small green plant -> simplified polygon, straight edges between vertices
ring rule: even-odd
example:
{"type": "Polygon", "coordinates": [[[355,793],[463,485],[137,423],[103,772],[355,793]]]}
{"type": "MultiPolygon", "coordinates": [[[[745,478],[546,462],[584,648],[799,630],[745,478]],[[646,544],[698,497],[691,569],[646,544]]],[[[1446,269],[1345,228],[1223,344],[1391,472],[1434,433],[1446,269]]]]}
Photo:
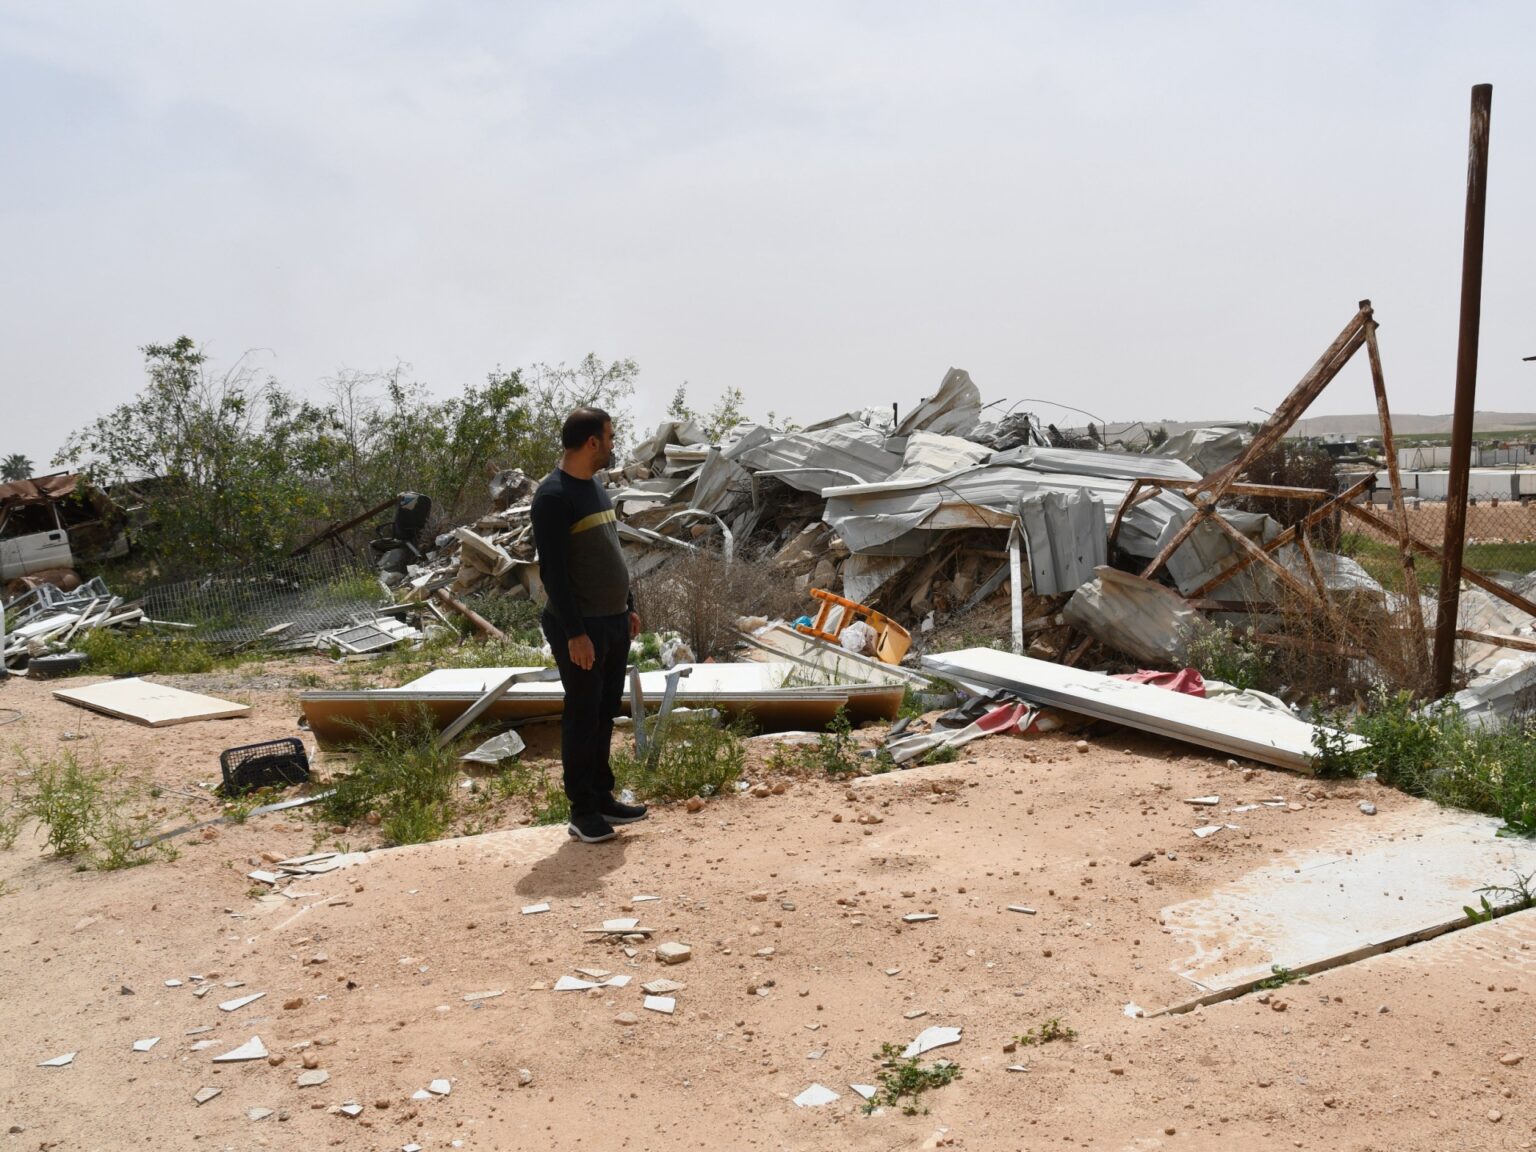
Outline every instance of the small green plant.
{"type": "Polygon", "coordinates": [[[142,631],[125,632],[109,629],[98,629],[75,641],[75,647],[87,655],[87,668],[91,673],[114,676],[193,674],[236,667],[263,658],[258,653],[221,651],[186,635],[163,636],[142,631]]]}
{"type": "Polygon", "coordinates": [[[532,815],[534,823],[542,826],[563,824],[569,822],[571,813],[569,801],[562,787],[557,784],[551,783],[533,804],[532,815]]]}
{"type": "Polygon", "coordinates": [[[1271,965],[1272,975],[1258,982],[1254,985],[1255,990],[1268,990],[1277,989],[1295,982],[1303,978],[1301,974],[1281,965],[1271,965]]]}
{"type": "MultiPolygon", "coordinates": [[[[34,766],[24,759],[32,773],[32,790],[18,796],[20,813],[38,819],[54,856],[75,861],[78,868],[110,871],[148,862],[150,818],[132,811],[142,792],[136,788],[119,784],[116,773],[82,764],[71,750],[57,760],[34,766]]],[[[162,855],[167,855],[168,845],[153,846],[162,855]]]]}
{"type": "Polygon", "coordinates": [[[1229,625],[1213,623],[1202,618],[1181,631],[1188,663],[1200,671],[1203,677],[1231,684],[1240,689],[1258,688],[1270,671],[1270,656],[1255,639],[1253,628],[1236,629],[1229,625]]]}
{"type": "Polygon", "coordinates": [[[817,750],[821,770],[827,775],[833,777],[847,776],[855,773],[859,770],[858,747],[852,735],[853,728],[845,707],[840,706],[825,731],[818,738],[817,750]]]}
{"type": "Polygon", "coordinates": [[[656,754],[648,764],[640,761],[626,749],[613,753],[612,764],[618,788],[630,790],[642,800],[681,800],[696,795],[707,797],[727,791],[739,777],[745,762],[744,737],[748,729],[745,721],[719,728],[707,715],[686,714],[671,717],[656,754]]]}
{"type": "Polygon", "coordinates": [[[393,845],[428,842],[442,837],[451,825],[453,789],[459,773],[453,749],[438,747],[436,728],[424,714],[402,725],[382,725],[363,729],[361,745],[349,770],[335,781],[331,794],[310,809],[321,823],[350,825],[375,817],[386,842],[393,845]]]}
{"type": "Polygon", "coordinates": [[[1057,1041],[1068,1042],[1075,1040],[1078,1033],[1055,1016],[1045,1020],[1037,1027],[1032,1027],[1022,1035],[1016,1037],[1016,1042],[1022,1046],[1034,1046],[1057,1041]]]}
{"type": "Polygon", "coordinates": [[[1312,758],[1313,773],[1320,778],[1343,778],[1355,775],[1355,760],[1347,722],[1341,712],[1324,710],[1314,705],[1309,719],[1312,725],[1312,742],[1316,751],[1312,758]]]}
{"type": "Polygon", "coordinates": [[[882,1065],[878,1077],[879,1092],[865,1103],[863,1110],[868,1114],[881,1106],[897,1107],[906,1115],[926,1114],[928,1108],[920,1106],[922,1093],[945,1086],[962,1076],[960,1066],[942,1059],[924,1068],[919,1057],[904,1057],[902,1044],[884,1043],[875,1058],[882,1065]]]}
{"type": "Polygon", "coordinates": [[[1513,883],[1508,885],[1486,885],[1474,890],[1480,896],[1479,907],[1464,906],[1464,911],[1474,923],[1487,922],[1500,915],[1536,907],[1536,888],[1532,888],[1536,872],[1523,875],[1512,869],[1513,883]],[[1500,902],[1496,903],[1490,900],[1490,896],[1501,897],[1500,902]]]}
{"type": "Polygon", "coordinates": [[[4,812],[0,812],[0,850],[8,850],[13,847],[27,814],[20,805],[10,805],[4,812]]]}
{"type": "Polygon", "coordinates": [[[951,745],[942,745],[933,749],[923,756],[919,762],[923,765],[932,765],[956,762],[960,757],[959,749],[951,745]]]}

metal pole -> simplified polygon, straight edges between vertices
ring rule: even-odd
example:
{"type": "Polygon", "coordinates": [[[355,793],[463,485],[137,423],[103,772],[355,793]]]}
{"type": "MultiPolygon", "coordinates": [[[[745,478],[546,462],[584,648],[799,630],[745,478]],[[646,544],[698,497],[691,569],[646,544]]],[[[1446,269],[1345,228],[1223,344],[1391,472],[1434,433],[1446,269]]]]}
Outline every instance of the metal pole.
{"type": "Polygon", "coordinates": [[[1472,88],[1456,385],[1443,554],[1434,653],[1434,692],[1438,698],[1451,691],[1454,666],[1459,590],[1462,572],[1479,338],[1487,174],[1492,85],[1483,83],[1472,88]]]}

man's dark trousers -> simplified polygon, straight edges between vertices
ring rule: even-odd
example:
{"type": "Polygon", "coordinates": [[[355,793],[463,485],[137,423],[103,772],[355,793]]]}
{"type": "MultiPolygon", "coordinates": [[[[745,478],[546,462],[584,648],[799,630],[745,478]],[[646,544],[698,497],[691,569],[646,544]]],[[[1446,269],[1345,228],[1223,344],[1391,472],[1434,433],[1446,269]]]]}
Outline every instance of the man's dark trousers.
{"type": "Polygon", "coordinates": [[[563,784],[574,817],[598,814],[601,801],[612,792],[615,783],[609,760],[613,723],[622,699],[630,644],[628,613],[583,619],[595,653],[592,668],[584,670],[571,663],[568,638],[553,615],[546,611],[541,616],[542,628],[553,652],[564,690],[561,751],[564,771],[563,784]]]}

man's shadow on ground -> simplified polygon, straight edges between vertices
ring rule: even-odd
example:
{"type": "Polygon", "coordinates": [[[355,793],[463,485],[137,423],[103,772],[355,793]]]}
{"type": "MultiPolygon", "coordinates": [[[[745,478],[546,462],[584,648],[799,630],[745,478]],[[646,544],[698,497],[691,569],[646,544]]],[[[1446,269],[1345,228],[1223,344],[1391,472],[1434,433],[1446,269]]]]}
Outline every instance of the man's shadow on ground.
{"type": "Polygon", "coordinates": [[[588,844],[569,837],[554,853],[537,861],[514,885],[518,894],[541,897],[582,895],[597,890],[604,876],[618,870],[625,863],[625,855],[632,835],[622,834],[614,840],[596,844],[588,844]]]}

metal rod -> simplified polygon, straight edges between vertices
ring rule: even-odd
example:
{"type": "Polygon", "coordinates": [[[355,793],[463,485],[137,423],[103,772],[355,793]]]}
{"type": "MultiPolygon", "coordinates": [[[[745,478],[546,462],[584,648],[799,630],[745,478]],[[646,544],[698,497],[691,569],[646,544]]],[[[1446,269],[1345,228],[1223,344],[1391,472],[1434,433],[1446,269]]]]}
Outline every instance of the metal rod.
{"type": "Polygon", "coordinates": [[[1455,400],[1443,554],[1433,664],[1435,697],[1442,697],[1451,691],[1455,656],[1459,587],[1461,583],[1477,373],[1492,85],[1482,84],[1472,87],[1455,400]]]}

